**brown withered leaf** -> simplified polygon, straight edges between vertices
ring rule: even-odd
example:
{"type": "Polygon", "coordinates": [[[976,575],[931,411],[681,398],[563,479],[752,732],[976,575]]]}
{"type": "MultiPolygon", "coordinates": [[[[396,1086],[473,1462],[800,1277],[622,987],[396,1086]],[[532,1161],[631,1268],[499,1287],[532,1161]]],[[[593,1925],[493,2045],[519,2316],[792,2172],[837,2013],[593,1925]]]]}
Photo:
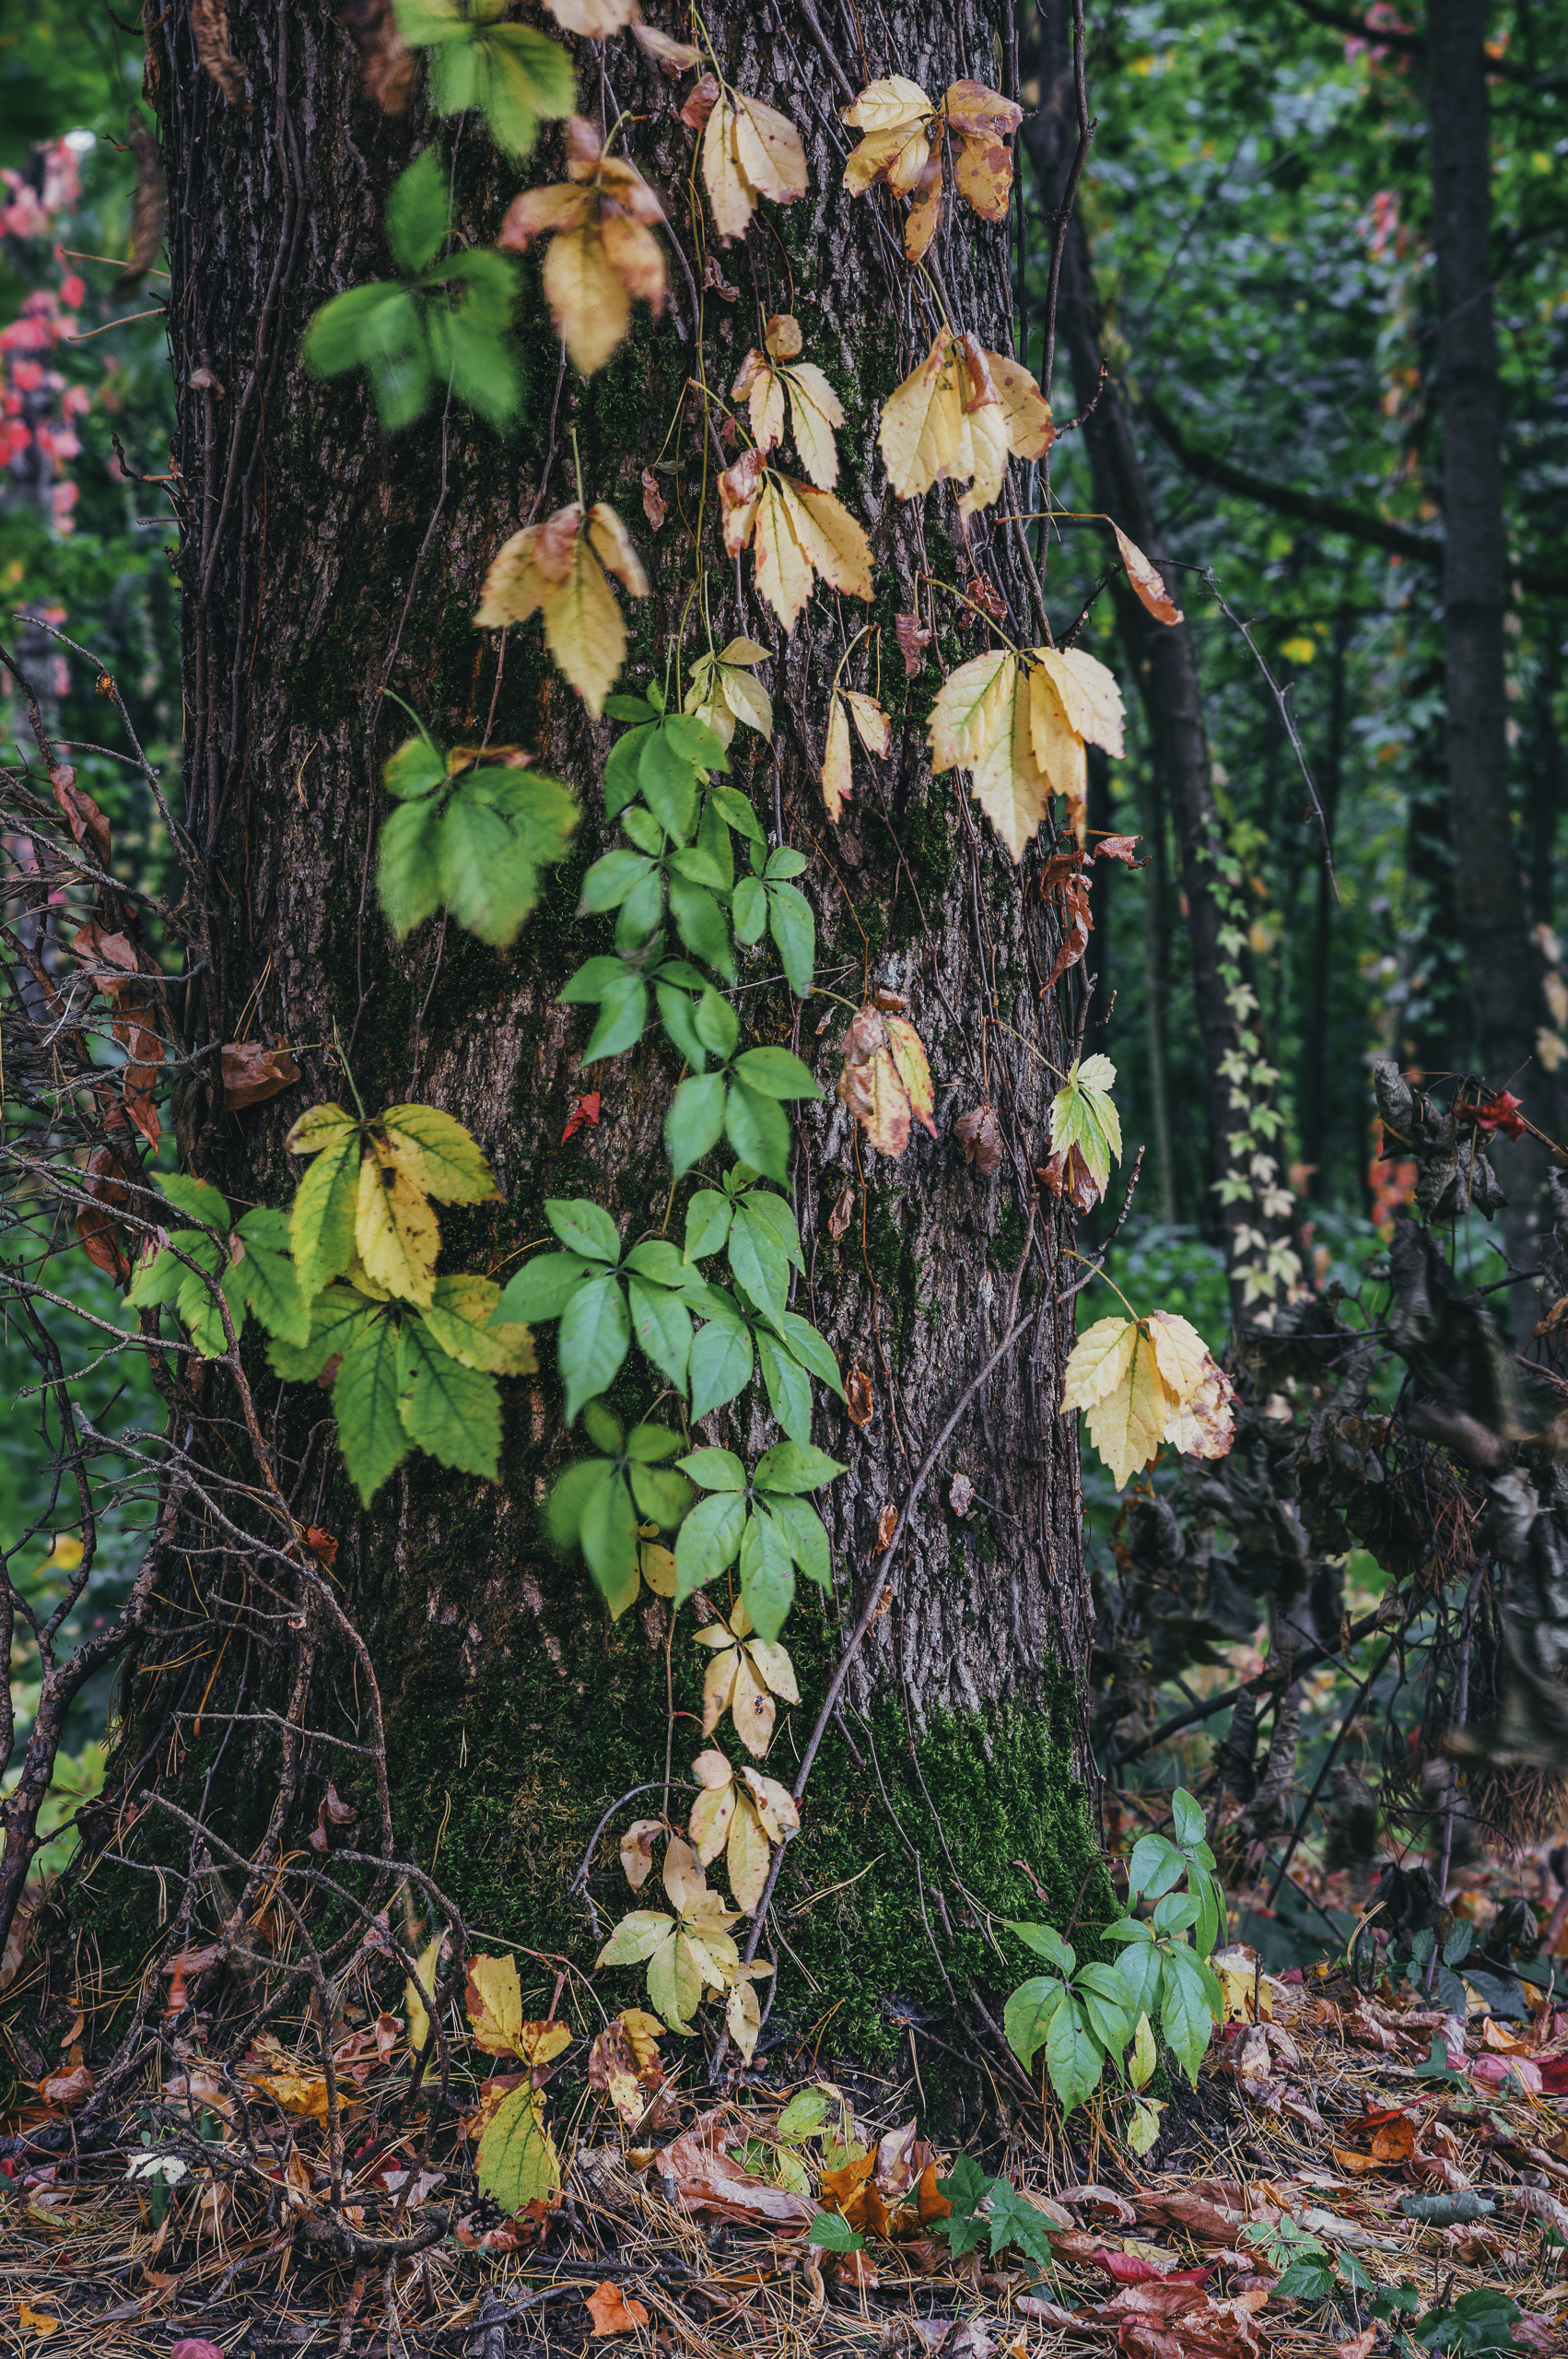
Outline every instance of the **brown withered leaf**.
{"type": "Polygon", "coordinates": [[[632,2332],[649,2323],[649,2314],[646,2306],[634,2297],[628,2301],[616,2284],[606,2281],[583,2298],[592,2322],[591,2332],[595,2338],[632,2332]]]}
{"type": "Polygon", "coordinates": [[[977,607],[990,621],[999,623],[1006,619],[1007,608],[1005,600],[992,584],[977,574],[966,583],[965,593],[973,607],[977,607]]]}
{"type": "Polygon", "coordinates": [[[220,1055],[225,1109],[232,1112],[266,1100],[299,1080],[299,1072],[292,1054],[286,1050],[270,1049],[258,1042],[224,1044],[220,1055]]]}
{"type": "Polygon", "coordinates": [[[75,768],[62,764],[50,771],[50,783],[54,801],[65,817],[75,840],[85,849],[90,844],[101,866],[108,867],[111,851],[111,824],[91,795],[77,785],[75,768]]]}
{"type": "Polygon", "coordinates": [[[898,1518],[898,1509],[890,1502],[880,1510],[876,1531],[876,1548],[879,1553],[884,1553],[891,1544],[898,1518]]]}
{"type": "Polygon", "coordinates": [[[48,2105],[68,2111],[74,2111],[87,2101],[95,2087],[95,2077],[90,2068],[83,2062],[64,2071],[49,2074],[38,2083],[39,2094],[48,2105]]]}
{"type": "Polygon", "coordinates": [[[1135,868],[1147,864],[1138,862],[1135,857],[1137,847],[1141,839],[1138,836],[1106,835],[1094,843],[1093,856],[1097,859],[1113,860],[1135,868]]]}
{"type": "Polygon", "coordinates": [[[817,2209],[813,2201],[764,2181],[745,2171],[723,2151],[726,2124],[721,2117],[708,2113],[663,2148],[660,2156],[661,2174],[683,2206],[698,2213],[742,2222],[767,2221],[780,2229],[802,2231],[809,2227],[817,2209]]]}
{"type": "Polygon", "coordinates": [[[357,1823],[359,1812],[338,1795],[334,1782],[329,1780],[327,1790],[319,1806],[318,1824],[309,1837],[310,1847],[319,1854],[330,1853],[335,1839],[340,1839],[346,1829],[357,1823]]]}
{"type": "Polygon", "coordinates": [[[650,469],[645,467],[641,474],[642,495],[645,516],[650,530],[656,533],[665,521],[667,507],[656,477],[650,469]]]}
{"type": "Polygon", "coordinates": [[[123,1165],[111,1149],[101,1147],[92,1152],[83,1179],[84,1194],[96,1201],[93,1205],[84,1204],[75,1216],[75,1226],[78,1240],[90,1262],[111,1276],[122,1288],[130,1282],[130,1263],[118,1240],[118,1230],[108,1214],[95,1207],[99,1204],[122,1207],[129,1202],[123,1165]]]}
{"type": "Polygon", "coordinates": [[[1101,1200],[1103,1192],[1090,1172],[1079,1146],[1074,1144],[1064,1152],[1054,1153],[1044,1167],[1037,1168],[1037,1176],[1055,1193],[1065,1198],[1080,1215],[1088,1214],[1101,1200]]]}
{"type": "Polygon", "coordinates": [[[1059,893],[1059,912],[1062,933],[1055,961],[1045,989],[1047,992],[1085,955],[1092,931],[1091,903],[1087,885],[1080,874],[1063,881],[1059,893]]]}
{"type": "Polygon", "coordinates": [[[858,1365],[848,1372],[845,1381],[845,1393],[848,1414],[857,1427],[864,1428],[872,1423],[875,1414],[874,1395],[870,1378],[858,1365]]]}
{"type": "Polygon", "coordinates": [[[1183,612],[1170,597],[1162,575],[1141,550],[1113,522],[1112,529],[1131,585],[1141,604],[1155,618],[1168,625],[1179,625],[1184,619],[1183,612]]]}
{"type": "Polygon", "coordinates": [[[230,105],[244,104],[244,83],[242,72],[229,46],[228,19],[226,0],[190,0],[189,18],[199,62],[230,105]]]}
{"type": "Polygon", "coordinates": [[[159,145],[134,107],[127,120],[127,145],[136,159],[137,176],[132,207],[129,258],[111,291],[116,300],[137,288],[156,261],[163,238],[166,195],[166,184],[159,145]]]}
{"type": "Polygon", "coordinates": [[[886,1021],[874,1007],[862,1007],[851,1023],[844,1046],[844,1061],[836,1093],[861,1123],[872,1147],[890,1158],[902,1155],[908,1143],[911,1114],[908,1097],[893,1061],[886,1021]]]}
{"type": "Polygon", "coordinates": [[[853,1215],[855,1201],[854,1189],[847,1184],[839,1192],[829,1214],[827,1224],[829,1234],[836,1241],[841,1239],[847,1232],[853,1215]]]}
{"type": "Polygon", "coordinates": [[[680,119],[684,125],[699,134],[704,132],[710,115],[720,97],[720,88],[717,78],[710,73],[705,73],[688,94],[681,109],[680,119]]]}
{"type": "Polygon", "coordinates": [[[926,659],[925,651],[932,636],[930,629],[921,626],[918,615],[900,612],[895,617],[895,628],[897,644],[905,663],[907,677],[914,677],[923,669],[926,659]]]}
{"type": "Polygon", "coordinates": [[[643,51],[659,65],[661,72],[673,81],[699,63],[701,53],[696,45],[678,41],[634,15],[630,28],[633,37],[643,51]]]}
{"type": "Polygon", "coordinates": [[[954,1133],[960,1143],[966,1163],[973,1164],[981,1176],[988,1177],[994,1173],[1002,1159],[1003,1142],[994,1111],[989,1102],[959,1117],[954,1125],[954,1133]]]}
{"type": "Polygon", "coordinates": [[[961,1472],[954,1474],[949,1488],[948,1502],[954,1513],[961,1519],[966,1519],[972,1512],[975,1495],[973,1483],[967,1475],[961,1472]]]}
{"type": "Polygon", "coordinates": [[[361,90],[389,116],[402,111],[407,101],[415,64],[415,53],[404,46],[397,28],[394,0],[338,0],[338,16],[359,53],[361,90]]]}

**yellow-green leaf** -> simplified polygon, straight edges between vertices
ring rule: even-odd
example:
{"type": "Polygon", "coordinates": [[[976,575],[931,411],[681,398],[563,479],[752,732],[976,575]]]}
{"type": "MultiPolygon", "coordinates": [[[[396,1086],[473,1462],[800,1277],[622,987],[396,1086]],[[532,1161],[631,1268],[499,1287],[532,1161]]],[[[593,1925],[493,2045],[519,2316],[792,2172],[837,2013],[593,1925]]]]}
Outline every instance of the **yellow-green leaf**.
{"type": "Polygon", "coordinates": [[[514,2216],[534,2201],[553,2203],[562,2185],[559,2160],[552,2139],[543,2118],[539,2095],[525,2085],[510,2093],[486,2125],[477,2151],[476,2181],[480,2195],[491,2198],[508,2217],[514,2216]]]}

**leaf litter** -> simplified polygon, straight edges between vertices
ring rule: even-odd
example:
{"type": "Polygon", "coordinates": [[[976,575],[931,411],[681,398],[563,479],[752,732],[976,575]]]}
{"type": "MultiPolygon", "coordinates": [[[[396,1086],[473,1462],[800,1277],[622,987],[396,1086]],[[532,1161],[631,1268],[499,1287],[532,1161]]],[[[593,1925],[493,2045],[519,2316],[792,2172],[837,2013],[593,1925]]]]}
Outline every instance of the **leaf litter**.
{"type": "MultiPolygon", "coordinates": [[[[813,2353],[1021,2359],[1094,2350],[1144,2359],[1287,2359],[1316,2351],[1369,2359],[1400,2329],[1422,2330],[1422,2349],[1553,2351],[1568,2330],[1568,2013],[1537,1991],[1527,2022],[1494,2016],[1471,1988],[1463,2017],[1419,1988],[1365,1989],[1341,1964],[1270,1975],[1247,1947],[1215,1952],[1225,2013],[1194,2092],[1171,2103],[1158,2154],[1139,2163],[1082,2113],[1067,2139],[1054,2107],[1025,2106],[977,2140],[982,2160],[926,2134],[916,2084],[794,2060],[811,2078],[772,2088],[755,2069],[716,2096],[698,2056],[642,2008],[583,2030],[548,2001],[531,1960],[470,1954],[462,1988],[463,2044],[445,2108],[410,2070],[429,2029],[412,1978],[404,2011],[345,2026],[333,2060],[344,2121],[343,2212],[361,2232],[402,2244],[387,2278],[400,2353],[505,2352],[544,2340],[575,2351],[611,2338],[707,2359],[813,2353]]],[[[387,2303],[355,2317],[366,2273],[295,2235],[326,2192],[332,2167],[321,2048],[304,2022],[257,2039],[231,2071],[207,2066],[189,2039],[171,2039],[162,2078],[134,2093],[120,2131],[75,2157],[45,2136],[86,2098],[57,2071],[12,2115],[3,2165],[9,2181],[5,2298],[24,2346],[110,2359],[196,2346],[262,2353],[333,2343],[346,2317],[352,2349],[388,2351],[387,2303]],[[246,2110],[266,2098],[271,2175],[240,2169],[246,2110]]],[[[427,1991],[444,1969],[439,1934],[417,1961],[427,1991]]],[[[181,1992],[205,1962],[194,1953],[175,1962],[181,1992]]]]}

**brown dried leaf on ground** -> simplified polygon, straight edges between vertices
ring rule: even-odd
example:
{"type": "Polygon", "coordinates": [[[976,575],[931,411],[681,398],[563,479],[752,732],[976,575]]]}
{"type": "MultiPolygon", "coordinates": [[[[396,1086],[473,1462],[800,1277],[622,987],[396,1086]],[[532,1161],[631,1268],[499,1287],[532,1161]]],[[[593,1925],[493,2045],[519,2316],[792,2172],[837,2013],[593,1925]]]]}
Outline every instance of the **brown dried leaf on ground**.
{"type": "Polygon", "coordinates": [[[709,2113],[660,2151],[655,2163],[667,2192],[687,2209],[708,2216],[743,2222],[766,2221],[784,2230],[807,2228],[815,2215],[815,2203],[753,2176],[729,2158],[721,2144],[725,2128],[719,2113],[709,2113]]]}

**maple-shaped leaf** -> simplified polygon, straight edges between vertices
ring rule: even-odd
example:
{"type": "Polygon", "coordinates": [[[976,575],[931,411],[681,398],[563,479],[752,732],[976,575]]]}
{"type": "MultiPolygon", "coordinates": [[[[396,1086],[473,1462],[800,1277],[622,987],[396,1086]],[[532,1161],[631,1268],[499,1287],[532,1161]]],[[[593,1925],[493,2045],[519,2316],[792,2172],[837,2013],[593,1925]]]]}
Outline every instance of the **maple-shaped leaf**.
{"type": "Polygon", "coordinates": [[[924,1050],[918,1034],[907,1019],[863,1006],[851,1022],[844,1045],[844,1062],[836,1092],[860,1122],[874,1151],[893,1158],[902,1154],[908,1144],[911,1120],[918,1120],[934,1138],[933,1091],[924,1050]]]}
{"type": "Polygon", "coordinates": [[[940,224],[943,199],[943,156],[951,161],[954,185],[971,208],[991,222],[1006,219],[1012,191],[1012,158],[1007,143],[1022,119],[1022,109],[980,83],[964,78],[950,85],[939,107],[917,83],[896,74],[869,85],[841,114],[841,121],[866,135],[846,160],[845,186],[853,194],[863,194],[880,181],[911,202],[904,229],[905,255],[913,264],[926,253],[940,224]]]}
{"type": "Polygon", "coordinates": [[[798,358],[803,344],[798,322],[788,314],[770,317],[766,327],[765,352],[748,351],[731,389],[731,399],[748,402],[754,440],[766,452],[783,440],[787,395],[793,438],[805,473],[819,489],[830,490],[837,480],[839,466],[834,430],[846,423],[842,405],[820,368],[798,358]]]}
{"type": "Polygon", "coordinates": [[[503,545],[489,569],[474,621],[478,628],[495,628],[527,619],[536,609],[543,612],[546,642],[557,665],[596,717],[626,656],[626,626],[605,575],[614,575],[633,597],[647,597],[650,584],[619,515],[604,502],[596,502],[586,513],[577,502],[563,508],[543,523],[524,528],[503,545]]]}
{"type": "Polygon", "coordinates": [[[1119,1116],[1109,1093],[1116,1081],[1116,1068],[1102,1053],[1072,1063],[1063,1087],[1054,1095],[1051,1105],[1051,1142],[1054,1150],[1064,1155],[1075,1148],[1081,1153],[1086,1168],[1102,1195],[1108,1183],[1111,1159],[1120,1162],[1122,1146],[1119,1116]]]}
{"type": "Polygon", "coordinates": [[[697,1643],[713,1651],[704,1680],[703,1735],[710,1735],[728,1708],[737,1732],[755,1758],[764,1757],[771,1739],[776,1719],[775,1696],[798,1705],[800,1698],[790,1659],[785,1648],[756,1637],[743,1604],[738,1604],[729,1621],[710,1623],[696,1634],[697,1643]]]}
{"type": "Polygon", "coordinates": [[[664,255],[651,229],[664,218],[659,200],[629,160],[605,153],[595,126],[575,114],[567,123],[568,182],[527,190],[512,201],[496,242],[501,249],[525,252],[541,235],[551,239],[543,281],[553,319],[575,366],[587,376],[603,366],[627,332],[632,299],[647,300],[656,316],[662,311],[666,290],[664,255]]]}
{"type": "Polygon", "coordinates": [[[683,708],[710,728],[727,750],[739,722],[771,742],[773,722],[772,704],[766,690],[753,676],[750,667],[771,659],[770,651],[745,638],[734,638],[718,653],[708,652],[695,662],[683,708]]]}
{"type": "Polygon", "coordinates": [[[748,451],[719,478],[726,552],[738,557],[749,544],[754,547],[756,587],[790,633],[809,598],[816,573],[839,592],[870,600],[872,593],[871,551],[863,529],[835,497],[767,468],[760,451],[748,451]]]}
{"type": "Polygon", "coordinates": [[[744,235],[760,195],[788,205],[804,194],[810,181],[800,133],[790,119],[749,95],[730,89],[706,75],[689,98],[683,117],[689,122],[706,117],[702,140],[702,173],[715,228],[721,246],[744,235]]]}
{"type": "Polygon", "coordinates": [[[688,1831],[699,1862],[707,1867],[723,1851],[732,1895],[740,1909],[749,1914],[758,1907],[769,1872],[772,1848],[800,1828],[798,1807],[786,1787],[744,1766],[738,1777],[725,1756],[711,1747],[698,1756],[692,1769],[700,1790],[691,1813],[688,1831]]]}
{"type": "Polygon", "coordinates": [[[850,722],[868,754],[884,759],[891,749],[891,719],[873,697],[861,691],[839,688],[836,684],[830,698],[830,711],[822,771],[823,796],[830,816],[837,824],[852,790],[850,722]]]}

